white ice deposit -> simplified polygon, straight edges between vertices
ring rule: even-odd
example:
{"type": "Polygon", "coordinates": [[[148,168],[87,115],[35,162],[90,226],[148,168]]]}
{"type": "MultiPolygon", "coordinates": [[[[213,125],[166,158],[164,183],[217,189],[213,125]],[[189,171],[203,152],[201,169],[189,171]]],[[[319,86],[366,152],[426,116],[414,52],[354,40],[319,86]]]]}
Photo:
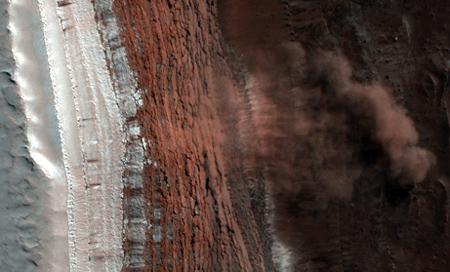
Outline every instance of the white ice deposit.
{"type": "Polygon", "coordinates": [[[56,1],[40,0],[41,10],[46,36],[49,59],[53,58],[51,69],[57,103],[58,114],[60,121],[69,191],[69,200],[68,207],[69,221],[70,271],[120,271],[123,259],[122,240],[122,160],[125,148],[122,136],[122,121],[115,98],[111,81],[104,56],[104,52],[96,25],[94,12],[91,2],[87,0],[79,0],[71,4],[58,7],[56,1]]]}
{"type": "Polygon", "coordinates": [[[83,272],[120,271],[125,263],[128,267],[137,268],[144,266],[145,231],[147,227],[143,201],[136,203],[131,200],[123,204],[123,185],[138,189],[141,193],[134,198],[143,197],[142,171],[145,159],[145,150],[139,124],[130,120],[142,104],[142,99],[133,74],[128,66],[124,48],[121,44],[117,24],[113,14],[111,0],[99,0],[94,3],[89,0],[11,0],[10,7],[11,18],[9,28],[13,41],[13,50],[16,67],[14,78],[17,83],[24,106],[27,119],[27,137],[31,156],[48,183],[47,198],[48,196],[49,239],[43,241],[42,263],[37,264],[41,271],[78,271],[83,272]],[[125,257],[122,247],[123,239],[133,240],[133,245],[125,257]],[[124,218],[122,209],[124,205],[140,211],[124,218]],[[96,22],[96,12],[104,14],[106,19],[102,22],[96,22]],[[125,169],[128,174],[124,177],[125,169]]]}

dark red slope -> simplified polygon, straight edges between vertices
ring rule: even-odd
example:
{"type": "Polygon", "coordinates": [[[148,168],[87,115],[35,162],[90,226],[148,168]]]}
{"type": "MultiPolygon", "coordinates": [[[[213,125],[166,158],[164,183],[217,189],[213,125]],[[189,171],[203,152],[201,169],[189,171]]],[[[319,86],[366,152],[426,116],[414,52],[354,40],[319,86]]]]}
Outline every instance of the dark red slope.
{"type": "MultiPolygon", "coordinates": [[[[228,73],[217,22],[217,6],[215,1],[155,1],[115,1],[115,9],[123,30],[122,37],[127,50],[131,67],[137,72],[139,85],[144,91],[144,106],[137,116],[143,127],[143,134],[149,142],[149,155],[156,165],[145,168],[145,197],[147,201],[146,211],[147,217],[152,226],[147,232],[146,267],[139,269],[124,268],[124,271],[264,271],[266,266],[271,267],[270,258],[266,258],[267,250],[261,236],[265,232],[258,232],[257,220],[264,223],[263,219],[254,217],[246,186],[233,187],[231,179],[238,179],[241,184],[246,181],[240,174],[233,175],[230,170],[231,151],[223,148],[228,145],[227,131],[233,131],[233,125],[218,115],[219,109],[227,109],[225,98],[218,90],[216,77],[218,68],[224,76],[228,73]]],[[[132,247],[132,241],[127,240],[124,247],[132,247]]],[[[239,164],[239,153],[232,152],[239,164]]],[[[134,191],[127,191],[125,195],[132,195],[134,191]]]]}

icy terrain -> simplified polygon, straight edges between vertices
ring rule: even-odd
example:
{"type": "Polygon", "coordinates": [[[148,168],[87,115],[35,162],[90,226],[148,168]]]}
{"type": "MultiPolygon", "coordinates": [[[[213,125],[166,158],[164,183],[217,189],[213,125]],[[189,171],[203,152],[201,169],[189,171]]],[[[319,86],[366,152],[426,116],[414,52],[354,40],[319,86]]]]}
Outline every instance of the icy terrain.
{"type": "Polygon", "coordinates": [[[120,271],[122,264],[122,204],[121,200],[124,145],[122,134],[122,121],[115,98],[111,81],[104,57],[104,52],[97,29],[93,8],[90,1],[79,1],[68,5],[53,1],[39,1],[50,65],[50,72],[52,79],[60,128],[69,195],[68,207],[70,267],[70,271],[120,271]]]}
{"type": "MultiPolygon", "coordinates": [[[[1,109],[6,119],[2,121],[2,125],[12,124],[10,130],[0,134],[5,140],[14,141],[10,150],[5,149],[1,167],[7,169],[9,164],[14,166],[2,175],[11,185],[2,201],[0,216],[14,222],[14,226],[0,223],[4,241],[1,251],[10,252],[13,258],[3,258],[1,267],[12,271],[121,271],[124,255],[122,247],[123,226],[122,197],[124,169],[133,162],[126,150],[126,142],[133,137],[133,132],[140,129],[130,125],[130,133],[124,133],[128,128],[127,119],[135,115],[140,102],[132,78],[116,78],[121,75],[108,70],[106,58],[107,51],[103,46],[91,0],[83,0],[74,2],[50,0],[16,0],[8,3],[1,1],[3,11],[9,11],[9,37],[4,30],[2,45],[5,49],[2,76],[2,94],[0,101],[6,103],[1,109]],[[22,241],[18,245],[14,244],[17,237],[22,241]]],[[[116,68],[127,69],[125,57],[115,54],[116,68]]],[[[137,147],[143,148],[140,139],[137,147]]],[[[139,171],[133,175],[139,177],[139,171]]]]}
{"type": "MultiPolygon", "coordinates": [[[[67,270],[68,261],[67,238],[67,226],[66,203],[67,189],[63,167],[55,108],[54,104],[48,102],[54,100],[48,69],[47,60],[37,3],[35,1],[17,0],[11,2],[8,10],[10,15],[8,27],[11,40],[12,51],[15,62],[15,70],[13,74],[14,89],[10,87],[10,91],[14,90],[22,99],[12,102],[13,108],[23,110],[27,119],[23,119],[19,114],[8,116],[15,119],[18,126],[26,132],[26,140],[21,143],[24,153],[15,158],[22,158],[23,167],[19,167],[20,164],[14,163],[17,168],[14,172],[23,176],[23,180],[17,180],[20,191],[13,190],[8,193],[9,197],[19,199],[22,194],[25,198],[22,209],[10,209],[9,214],[13,217],[17,216],[27,224],[14,235],[25,238],[23,243],[27,251],[36,257],[27,258],[32,264],[18,262],[16,253],[12,253],[14,262],[9,266],[0,266],[7,271],[28,271],[37,269],[41,271],[62,271],[67,270]],[[33,210],[32,214],[21,214],[25,210],[33,210]],[[28,151],[31,159],[27,156],[28,151]],[[21,101],[20,105],[15,103],[21,101]]],[[[22,141],[16,135],[10,135],[9,140],[18,144],[22,141]]]]}

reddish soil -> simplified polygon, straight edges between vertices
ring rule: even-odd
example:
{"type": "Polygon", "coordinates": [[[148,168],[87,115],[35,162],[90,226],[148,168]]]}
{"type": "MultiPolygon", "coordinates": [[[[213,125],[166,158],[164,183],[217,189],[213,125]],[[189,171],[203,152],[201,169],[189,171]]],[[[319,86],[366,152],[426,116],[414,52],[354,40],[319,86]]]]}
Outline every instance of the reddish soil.
{"type": "Polygon", "coordinates": [[[124,271],[273,271],[264,205],[265,184],[259,170],[261,162],[248,161],[246,145],[252,139],[251,122],[246,119],[248,99],[242,85],[242,75],[251,64],[248,56],[254,49],[266,49],[287,41],[301,42],[307,54],[319,48],[340,52],[350,60],[354,68],[354,79],[360,82],[380,82],[393,90],[397,101],[407,109],[420,134],[420,142],[437,156],[437,165],[423,184],[412,189],[390,187],[382,166],[377,165],[364,172],[363,177],[355,183],[352,200],[332,202],[326,210],[314,216],[308,230],[312,246],[303,248],[302,257],[296,263],[297,271],[449,271],[449,224],[450,204],[449,153],[449,114],[450,6],[447,0],[424,1],[404,0],[357,1],[243,0],[204,0],[166,1],[124,0],[115,2],[115,10],[124,30],[122,36],[132,68],[137,72],[139,85],[144,91],[144,106],[138,116],[149,144],[149,157],[157,164],[145,168],[145,190],[147,218],[152,225],[147,234],[146,267],[138,269],[124,268],[124,271]]]}

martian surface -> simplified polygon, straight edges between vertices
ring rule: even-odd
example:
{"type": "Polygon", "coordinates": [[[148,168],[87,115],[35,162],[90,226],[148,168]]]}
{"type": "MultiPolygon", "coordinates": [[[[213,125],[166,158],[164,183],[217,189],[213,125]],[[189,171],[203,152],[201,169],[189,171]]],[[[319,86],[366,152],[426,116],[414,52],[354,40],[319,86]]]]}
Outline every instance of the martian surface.
{"type": "Polygon", "coordinates": [[[0,217],[0,272],[144,272],[148,271],[313,272],[446,272],[450,269],[450,1],[446,0],[89,0],[0,0],[0,217]]]}

